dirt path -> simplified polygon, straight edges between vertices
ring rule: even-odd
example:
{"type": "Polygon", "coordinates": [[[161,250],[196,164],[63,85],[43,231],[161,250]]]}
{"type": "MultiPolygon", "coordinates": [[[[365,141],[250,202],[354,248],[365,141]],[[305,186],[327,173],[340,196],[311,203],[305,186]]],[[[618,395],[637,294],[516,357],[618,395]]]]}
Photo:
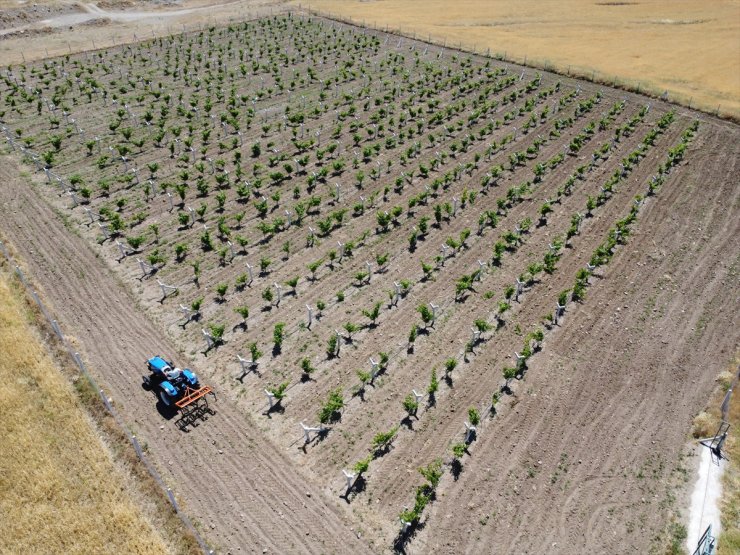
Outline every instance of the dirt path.
{"type": "Polygon", "coordinates": [[[37,283],[66,333],[75,337],[81,353],[143,444],[165,479],[180,496],[186,511],[196,521],[207,540],[219,552],[252,552],[311,553],[368,552],[366,545],[354,536],[335,508],[323,498],[319,490],[309,484],[295,467],[254,429],[248,416],[237,413],[225,398],[216,403],[217,414],[187,434],[179,432],[172,421],[166,421],[157,412],[153,395],[140,387],[144,359],[156,353],[175,353],[170,341],[136,307],[137,303],[79,236],[66,229],[62,220],[36,191],[18,176],[21,170],[13,159],[4,156],[0,165],[0,231],[27,265],[28,273],[37,283]]]}
{"type": "Polygon", "coordinates": [[[287,9],[287,0],[236,0],[230,1],[186,0],[178,4],[177,9],[170,9],[148,2],[138,4],[133,7],[122,5],[120,10],[110,9],[104,2],[54,5],[33,12],[9,10],[5,18],[0,18],[0,64],[5,65],[26,62],[76,52],[81,52],[135,42],[142,37],[156,36],[200,28],[205,25],[223,24],[278,13],[287,9]]]}
{"type": "Polygon", "coordinates": [[[169,18],[178,18],[209,10],[219,10],[229,6],[229,3],[172,10],[145,11],[147,10],[137,11],[129,10],[123,11],[115,10],[111,11],[101,8],[94,3],[78,4],[82,11],[75,11],[71,13],[58,13],[46,18],[35,21],[26,25],[12,26],[5,29],[0,29],[0,36],[17,33],[21,31],[36,29],[50,28],[54,29],[74,25],[82,25],[97,20],[105,20],[118,23],[138,22],[140,24],[160,22],[169,18]]]}

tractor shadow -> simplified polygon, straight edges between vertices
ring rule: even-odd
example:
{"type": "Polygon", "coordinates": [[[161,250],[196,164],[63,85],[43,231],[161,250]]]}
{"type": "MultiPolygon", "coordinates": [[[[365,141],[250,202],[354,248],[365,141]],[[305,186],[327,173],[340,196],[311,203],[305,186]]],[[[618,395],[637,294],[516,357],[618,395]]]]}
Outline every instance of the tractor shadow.
{"type": "Polygon", "coordinates": [[[166,420],[169,421],[173,419],[177,416],[178,412],[176,407],[169,406],[160,400],[162,399],[157,398],[156,408],[158,413],[166,420]]]}
{"type": "Polygon", "coordinates": [[[170,406],[164,403],[159,396],[156,388],[153,387],[148,380],[144,379],[141,384],[142,389],[151,393],[156,400],[156,408],[161,417],[167,421],[169,421],[176,417],[178,412],[176,407],[170,406]]]}

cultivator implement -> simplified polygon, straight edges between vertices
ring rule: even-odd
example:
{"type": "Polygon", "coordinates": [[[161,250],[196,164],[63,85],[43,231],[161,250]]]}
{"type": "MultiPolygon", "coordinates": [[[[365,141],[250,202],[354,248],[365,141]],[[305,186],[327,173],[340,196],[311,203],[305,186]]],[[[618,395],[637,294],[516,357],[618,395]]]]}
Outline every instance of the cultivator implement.
{"type": "Polygon", "coordinates": [[[180,417],[177,422],[178,427],[184,431],[188,425],[197,426],[199,420],[205,420],[210,415],[216,414],[214,410],[210,408],[207,397],[210,393],[216,400],[216,395],[210,386],[203,386],[197,389],[186,387],[183,395],[175,404],[180,411],[180,417]]]}
{"type": "Polygon", "coordinates": [[[192,404],[195,403],[197,404],[199,400],[203,399],[206,395],[211,394],[215,397],[215,393],[210,386],[203,386],[198,389],[194,389],[188,386],[185,390],[184,396],[175,403],[178,408],[183,409],[192,404]]]}

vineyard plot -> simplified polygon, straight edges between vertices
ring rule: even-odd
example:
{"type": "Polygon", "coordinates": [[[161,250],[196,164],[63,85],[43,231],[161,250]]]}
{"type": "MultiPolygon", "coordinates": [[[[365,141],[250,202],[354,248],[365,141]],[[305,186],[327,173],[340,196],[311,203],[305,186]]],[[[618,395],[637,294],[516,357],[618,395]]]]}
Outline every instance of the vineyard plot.
{"type": "Polygon", "coordinates": [[[426,44],[318,19],[289,16],[209,29],[4,71],[2,125],[11,146],[33,167],[75,230],[90,242],[206,377],[259,427],[265,438],[284,451],[336,500],[345,495],[344,508],[379,545],[389,545],[400,529],[413,532],[438,483],[447,488],[449,476],[436,477],[435,460],[464,486],[479,444],[490,446],[499,402],[504,408],[522,395],[527,375],[554,333],[569,326],[606,275],[602,267],[629,247],[631,227],[642,206],[660,202],[661,188],[670,187],[698,131],[691,118],[641,97],[426,44]],[[413,511],[414,488],[423,480],[416,468],[429,465],[413,511]],[[363,480],[357,488],[342,469],[363,480]]]}

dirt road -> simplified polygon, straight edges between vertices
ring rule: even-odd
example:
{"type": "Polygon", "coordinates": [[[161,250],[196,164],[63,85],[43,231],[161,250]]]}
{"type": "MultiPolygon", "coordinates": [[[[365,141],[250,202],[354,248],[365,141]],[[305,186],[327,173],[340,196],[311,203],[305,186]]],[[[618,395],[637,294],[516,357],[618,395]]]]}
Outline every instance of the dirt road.
{"type": "Polygon", "coordinates": [[[234,410],[225,398],[216,403],[217,414],[188,433],[178,431],[174,424],[158,416],[154,396],[140,387],[145,359],[157,353],[170,354],[185,363],[168,340],[137,307],[137,303],[80,236],[67,230],[62,219],[27,180],[14,160],[4,155],[0,163],[0,233],[13,248],[46,299],[64,330],[72,336],[96,378],[106,387],[111,398],[162,474],[179,497],[182,505],[217,552],[333,553],[352,551],[356,553],[369,552],[365,544],[356,538],[337,510],[319,489],[310,485],[295,466],[254,430],[249,417],[234,410]]]}
{"type": "Polygon", "coordinates": [[[80,4],[72,2],[44,2],[39,6],[5,9],[0,5],[0,65],[20,63],[76,52],[81,52],[135,42],[145,37],[168,35],[186,30],[200,29],[204,26],[222,24],[280,13],[287,10],[287,0],[238,0],[210,2],[206,0],[188,0],[178,3],[176,8],[153,2],[112,1],[80,4]]]}

